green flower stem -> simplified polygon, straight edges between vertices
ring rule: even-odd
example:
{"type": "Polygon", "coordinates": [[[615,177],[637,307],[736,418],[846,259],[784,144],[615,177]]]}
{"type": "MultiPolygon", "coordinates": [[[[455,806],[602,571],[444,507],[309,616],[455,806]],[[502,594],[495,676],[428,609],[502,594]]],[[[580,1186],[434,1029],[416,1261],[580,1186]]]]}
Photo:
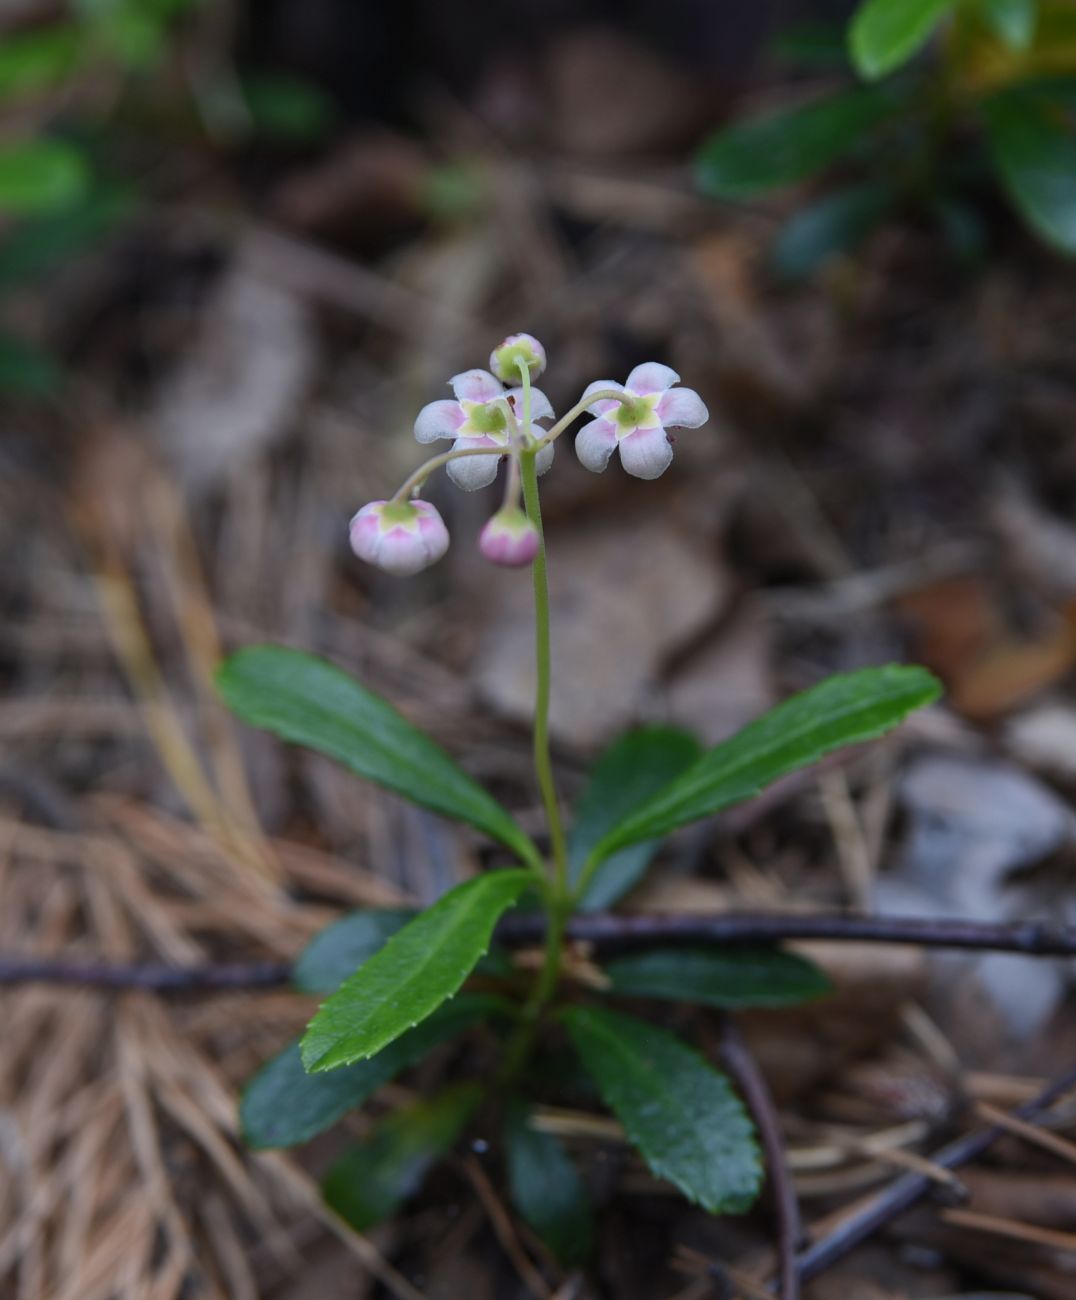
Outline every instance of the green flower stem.
{"type": "Polygon", "coordinates": [[[408,501],[412,493],[419,488],[433,471],[453,460],[465,457],[478,455],[497,456],[507,454],[507,449],[493,447],[454,449],[433,457],[422,464],[409,476],[393,496],[391,501],[402,503],[408,501]]]}

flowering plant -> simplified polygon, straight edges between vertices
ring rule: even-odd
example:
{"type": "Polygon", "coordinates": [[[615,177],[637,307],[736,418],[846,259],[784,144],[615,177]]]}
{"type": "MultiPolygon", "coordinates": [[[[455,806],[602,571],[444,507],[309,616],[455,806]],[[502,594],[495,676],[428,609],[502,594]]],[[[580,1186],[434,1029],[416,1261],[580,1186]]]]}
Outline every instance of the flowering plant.
{"type": "MultiPolygon", "coordinates": [[[[533,381],[545,370],[546,353],[534,337],[520,333],[493,350],[489,370],[469,370],[451,380],[455,399],[430,402],[415,421],[419,442],[452,439],[452,446],[413,472],[392,499],[364,505],[351,522],[351,543],[358,556],[394,574],[413,574],[444,555],[449,537],[438,511],[417,494],[438,467],[468,491],[488,486],[506,461],[503,503],[482,530],[478,548],[492,563],[532,567],[537,675],[533,731],[534,762],[547,833],[537,840],[443,751],[385,702],[332,664],[295,650],[265,645],[238,651],[219,671],[222,695],[242,718],[336,758],[355,772],[447,817],[468,823],[504,847],[512,862],[464,881],[422,912],[366,910],[344,918],[316,936],[296,964],[294,980],[299,990],[325,997],[303,1036],[263,1067],[245,1092],[241,1115],[247,1140],[259,1148],[298,1144],[327,1128],[433,1049],[482,1027],[495,1066],[463,1065],[464,1081],[382,1120],[370,1138],[347,1151],[325,1180],[324,1193],[336,1210],[360,1230],[393,1211],[469,1124],[500,1127],[511,1201],[563,1264],[584,1260],[591,1237],[586,1179],[555,1136],[535,1119],[540,1064],[565,1034],[587,1076],[652,1170],[712,1213],[744,1211],[758,1195],[763,1170],[751,1120],[729,1081],[702,1053],[650,1020],[614,1007],[622,999],[669,999],[716,1008],[787,1005],[824,992],[825,977],[805,960],[777,949],[654,947],[595,964],[571,944],[573,917],[616,903],[646,871],[664,835],[753,796],[775,779],[839,747],[876,737],[937,695],[937,683],[923,669],[890,665],[836,676],[789,700],[713,749],[676,728],[648,725],[619,739],[600,757],[566,830],[548,740],[551,675],[548,595],[538,476],[552,461],[555,443],[581,415],[591,417],[576,436],[576,452],[587,469],[603,470],[615,449],[626,472],[650,480],[665,471],[673,455],[668,428],[699,428],[708,419],[704,402],[664,364],[639,365],[623,384],[598,380],[560,420],[533,381]],[[508,954],[522,942],[543,945],[534,968],[508,954]]],[[[575,1098],[587,1086],[561,1068],[553,1096],[575,1098]]]]}

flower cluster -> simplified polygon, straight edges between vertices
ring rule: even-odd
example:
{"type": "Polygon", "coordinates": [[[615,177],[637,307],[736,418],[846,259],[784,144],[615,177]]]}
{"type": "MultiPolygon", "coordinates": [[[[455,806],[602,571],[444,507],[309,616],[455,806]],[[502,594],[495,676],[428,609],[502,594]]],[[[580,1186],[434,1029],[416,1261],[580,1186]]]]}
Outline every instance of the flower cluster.
{"type": "Polygon", "coordinates": [[[508,336],[490,355],[489,368],[464,371],[449,380],[454,397],[428,403],[416,418],[414,433],[420,444],[449,440],[452,448],[428,461],[408,479],[392,499],[365,505],[351,521],[351,548],[361,558],[395,575],[412,575],[441,558],[450,543],[447,530],[435,506],[416,497],[429,474],[443,463],[452,482],[468,492],[485,488],[495,481],[501,461],[508,463],[504,502],[480,532],[479,549],[490,562],[509,566],[529,565],[541,546],[540,528],[520,504],[523,473],[544,474],[553,461],[555,441],[580,414],[594,417],[579,430],[575,445],[578,458],[587,470],[602,472],[616,450],[627,474],[654,480],[668,467],[673,454],[668,428],[697,428],[708,420],[707,408],[695,391],[676,387],[680,377],[668,367],[654,362],[635,367],[624,384],[601,380],[588,385],[581,400],[548,429],[539,422],[556,419],[550,400],[531,383],[545,370],[546,354],[541,342],[526,333],[508,336]]]}

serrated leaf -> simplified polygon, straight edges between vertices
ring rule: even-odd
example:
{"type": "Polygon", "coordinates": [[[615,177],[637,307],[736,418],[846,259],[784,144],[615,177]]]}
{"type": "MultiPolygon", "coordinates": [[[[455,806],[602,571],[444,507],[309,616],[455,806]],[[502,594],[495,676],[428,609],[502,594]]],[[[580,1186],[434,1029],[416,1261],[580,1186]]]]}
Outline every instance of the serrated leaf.
{"type": "Polygon", "coordinates": [[[762,1181],[762,1163],[750,1119],[726,1077],[711,1067],[699,1053],[663,1030],[632,1017],[597,1008],[572,1007],[563,1016],[573,1042],[599,1091],[655,1174],[675,1184],[691,1200],[713,1213],[740,1213],[747,1210],[758,1196],[762,1181]]]}
{"type": "Polygon", "coordinates": [[[994,166],[1010,198],[1030,226],[1053,247],[1066,254],[1076,254],[1076,126],[1069,108],[1054,101],[1049,95],[1029,89],[1008,91],[984,104],[989,146],[994,166]]]}
{"type": "Polygon", "coordinates": [[[322,1184],[324,1198],[335,1213],[361,1233],[392,1216],[419,1188],[431,1164],[450,1149],[474,1113],[481,1098],[481,1089],[477,1085],[463,1084],[447,1089],[432,1099],[415,1103],[388,1115],[368,1141],[347,1151],[332,1167],[322,1184]]]}
{"type": "Polygon", "coordinates": [[[527,870],[501,870],[488,873],[457,886],[395,934],[322,1004],[302,1039],[302,1060],[310,1072],[332,1069],[371,1056],[431,1014],[442,1003],[456,993],[489,946],[492,930],[503,912],[514,903],[534,875],[527,870]]]}
{"type": "Polygon", "coordinates": [[[743,199],[806,179],[852,151],[894,112],[894,99],[885,91],[870,87],[858,87],[740,123],[718,131],[704,143],[697,157],[696,174],[702,192],[723,199],[743,199]]]}
{"type": "Polygon", "coordinates": [[[614,994],[695,1003],[719,1008],[784,1007],[821,997],[832,990],[827,975],[809,960],[779,949],[730,946],[719,949],[685,948],[655,949],[613,960],[603,967],[614,994]]]}
{"type": "Polygon", "coordinates": [[[919,667],[891,665],[836,675],[785,702],[705,753],[695,764],[627,818],[597,845],[591,857],[599,861],[622,847],[666,833],[754,796],[781,776],[816,761],[836,749],[872,739],[895,727],[909,712],[935,700],[941,687],[932,674],[919,667]]]}
{"type": "Polygon", "coordinates": [[[532,1128],[525,1107],[515,1106],[509,1110],[505,1123],[506,1163],[512,1201],[522,1217],[551,1250],[562,1265],[569,1268],[582,1263],[590,1256],[593,1236],[592,1212],[590,1202],[578,1171],[561,1143],[553,1135],[532,1128]]]}
{"type": "Polygon", "coordinates": [[[904,64],[925,45],[941,21],[954,7],[956,0],[865,0],[854,16],[849,28],[849,51],[853,65],[860,74],[869,80],[880,78],[904,64]]]}
{"type": "Polygon", "coordinates": [[[54,212],[75,202],[87,190],[90,174],[85,157],[76,146],[60,140],[39,138],[12,142],[0,146],[0,212],[16,215],[54,212]]]}
{"type": "Polygon", "coordinates": [[[773,247],[772,261],[775,272],[787,280],[798,280],[811,275],[834,256],[854,250],[879,226],[892,207],[894,196],[888,188],[872,181],[829,194],[798,211],[784,224],[773,247]]]}
{"type": "MultiPolygon", "coordinates": [[[[647,726],[633,730],[612,743],[597,760],[577,806],[569,840],[569,873],[572,884],[577,884],[590,851],[620,820],[695,762],[703,750],[696,737],[681,729],[665,726],[647,726]]],[[[656,841],[634,845],[608,858],[590,881],[579,904],[584,911],[606,909],[630,890],[643,874],[658,847],[656,841]]]]}
{"type": "Polygon", "coordinates": [[[978,0],[979,11],[986,24],[1009,49],[1020,52],[1029,49],[1034,40],[1037,15],[1037,0],[978,0]]]}
{"type": "Polygon", "coordinates": [[[335,758],[356,773],[441,814],[473,825],[514,850],[525,861],[536,862],[537,852],[532,841],[491,796],[460,769],[444,751],[389,704],[329,662],[306,653],[277,646],[255,646],[237,652],[217,672],[217,685],[230,708],[246,721],[335,758]]]}
{"type": "Polygon", "coordinates": [[[337,1122],[350,1111],[356,1109],[385,1084],[446,1041],[503,1011],[506,1003],[496,997],[462,993],[370,1059],[324,1073],[308,1074],[302,1064],[298,1039],[265,1064],[246,1085],[240,1105],[241,1127],[246,1144],[257,1149],[289,1147],[304,1143],[337,1122]]]}

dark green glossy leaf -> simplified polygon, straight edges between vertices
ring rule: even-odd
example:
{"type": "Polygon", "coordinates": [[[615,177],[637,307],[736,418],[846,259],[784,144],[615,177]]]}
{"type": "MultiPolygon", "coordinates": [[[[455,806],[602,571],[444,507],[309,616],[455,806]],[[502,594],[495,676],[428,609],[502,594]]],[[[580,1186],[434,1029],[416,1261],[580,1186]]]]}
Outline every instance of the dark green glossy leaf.
{"type": "Polygon", "coordinates": [[[426,1173],[435,1160],[449,1151],[474,1113],[481,1098],[481,1089],[475,1085],[464,1084],[451,1087],[428,1101],[418,1102],[396,1111],[381,1122],[369,1141],[348,1150],[333,1166],[323,1182],[323,1196],[334,1212],[361,1233],[392,1216],[419,1188],[426,1173]]]}
{"type": "Polygon", "coordinates": [[[956,0],[864,0],[849,26],[849,50],[854,67],[864,77],[873,80],[883,76],[904,64],[925,45],[941,21],[954,7],[956,0]]]}
{"type": "Polygon", "coordinates": [[[885,187],[871,182],[834,192],[801,209],[784,224],[773,249],[772,259],[775,272],[787,280],[802,279],[812,274],[836,255],[853,251],[879,226],[892,207],[894,195],[885,187]]]}
{"type": "Polygon", "coordinates": [[[1028,50],[1033,43],[1038,14],[1036,0],[978,0],[978,6],[982,18],[999,39],[1011,49],[1018,52],[1028,50]]]}
{"type": "Polygon", "coordinates": [[[711,1067],[700,1054],[665,1031],[637,1019],[602,1009],[573,1007],[564,1016],[571,1039],[604,1098],[655,1174],[675,1184],[688,1198],[713,1213],[740,1213],[746,1211],[758,1196],[762,1180],[762,1166],[752,1124],[726,1077],[711,1067]]]}
{"type": "Polygon", "coordinates": [[[1012,91],[992,99],[984,107],[991,158],[1009,197],[1031,227],[1055,249],[1070,255],[1076,254],[1076,128],[1071,109],[1044,93],[1029,89],[1012,91]]]}
{"type": "Polygon", "coordinates": [[[707,752],[682,775],[641,806],[597,845],[592,855],[597,861],[629,844],[658,836],[752,797],[781,776],[816,761],[836,749],[877,737],[896,726],[909,712],[935,700],[941,687],[930,673],[919,667],[890,665],[835,676],[790,699],[707,752]]]}
{"type": "MultiPolygon", "coordinates": [[[[631,731],[611,744],[597,760],[579,802],[569,839],[569,868],[571,883],[576,884],[590,852],[605,835],[637,807],[698,759],[703,748],[693,735],[676,727],[648,726],[631,731]]],[[[600,910],[611,906],[634,886],[643,874],[657,848],[656,841],[634,845],[606,859],[588,884],[580,904],[582,910],[600,910]]]]}
{"type": "Polygon", "coordinates": [[[302,1061],[309,1071],[324,1071],[372,1056],[432,1013],[442,1003],[456,993],[489,946],[491,933],[502,913],[513,904],[534,876],[527,870],[501,870],[488,873],[457,886],[395,934],[322,1004],[302,1040],[302,1061]]]}
{"type": "Polygon", "coordinates": [[[329,662],[299,651],[276,646],[258,646],[239,651],[224,663],[216,675],[219,688],[228,705],[244,720],[333,757],[358,774],[445,816],[471,823],[533,863],[537,854],[531,841],[505,810],[440,748],[386,702],[329,662]]]}
{"type": "Polygon", "coordinates": [[[307,945],[295,963],[292,974],[292,982],[297,989],[306,993],[321,994],[333,992],[369,958],[383,947],[387,940],[418,914],[415,909],[387,908],[383,909],[366,909],[349,914],[320,931],[307,945]]]}
{"type": "Polygon", "coordinates": [[[83,153],[73,145],[56,139],[39,138],[0,144],[0,213],[22,215],[53,212],[73,204],[86,191],[89,181],[89,169],[83,153]]]}
{"type": "Polygon", "coordinates": [[[750,198],[765,191],[801,181],[856,149],[894,110],[894,100],[881,89],[859,87],[736,124],[717,132],[704,143],[698,155],[696,172],[700,189],[711,196],[728,199],[750,198]]]}
{"type": "Polygon", "coordinates": [[[592,1212],[590,1202],[578,1171],[562,1145],[554,1136],[531,1127],[526,1109],[518,1105],[509,1111],[505,1126],[507,1170],[512,1200],[520,1214],[566,1268],[582,1264],[590,1255],[593,1236],[592,1212]]]}
{"type": "Polygon", "coordinates": [[[267,71],[249,71],[242,79],[242,92],[255,130],[261,135],[287,143],[304,143],[321,139],[332,125],[334,114],[332,103],[320,88],[309,80],[284,73],[267,71]]]}
{"type": "Polygon", "coordinates": [[[385,1084],[441,1044],[504,1011],[503,1000],[464,992],[371,1058],[326,1073],[310,1074],[303,1068],[298,1039],[265,1064],[245,1087],[239,1110],[244,1141],[255,1149],[289,1147],[304,1143],[358,1107],[385,1084]]]}
{"type": "Polygon", "coordinates": [[[720,1008],[783,1007],[817,998],[831,991],[830,979],[816,966],[798,955],[773,948],[730,947],[699,949],[682,948],[656,949],[610,961],[604,968],[614,994],[691,1002],[720,1008]]]}

